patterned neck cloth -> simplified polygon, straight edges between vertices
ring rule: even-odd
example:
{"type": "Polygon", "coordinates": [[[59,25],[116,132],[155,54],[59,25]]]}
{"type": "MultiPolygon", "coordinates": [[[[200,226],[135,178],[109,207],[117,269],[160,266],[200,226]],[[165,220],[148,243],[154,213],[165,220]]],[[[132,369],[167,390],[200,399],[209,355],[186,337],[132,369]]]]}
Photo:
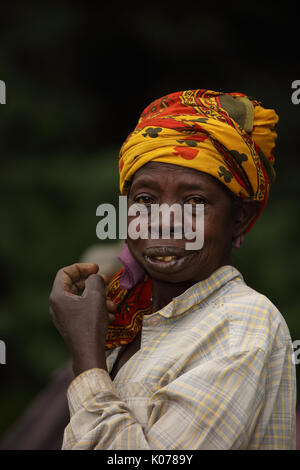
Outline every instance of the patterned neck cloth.
{"type": "MultiPolygon", "coordinates": [[[[247,228],[246,232],[251,228],[265,207],[269,196],[270,186],[275,178],[273,153],[277,136],[275,128],[279,118],[274,110],[263,108],[259,101],[252,99],[241,93],[225,93],[202,89],[172,93],[154,101],[143,111],[136,127],[122,145],[119,156],[120,184],[120,193],[126,195],[129,191],[133,175],[144,165],[150,162],[162,162],[195,169],[215,177],[237,196],[242,199],[246,198],[260,203],[260,209],[256,217],[247,228]]],[[[116,321],[109,327],[106,343],[108,349],[130,342],[141,328],[143,314],[151,312],[151,280],[147,275],[141,274],[141,278],[134,287],[122,290],[122,277],[129,275],[123,269],[113,280],[107,294],[109,298],[120,304],[116,321]]]]}

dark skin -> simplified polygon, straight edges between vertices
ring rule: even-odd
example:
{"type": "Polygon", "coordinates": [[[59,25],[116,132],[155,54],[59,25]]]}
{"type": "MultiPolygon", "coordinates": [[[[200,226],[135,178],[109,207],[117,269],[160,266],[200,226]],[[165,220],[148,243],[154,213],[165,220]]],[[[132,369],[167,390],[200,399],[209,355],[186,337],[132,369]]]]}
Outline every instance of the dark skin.
{"type": "MultiPolygon", "coordinates": [[[[140,239],[134,240],[128,238],[128,246],[132,254],[152,278],[152,312],[160,310],[174,298],[196,283],[207,278],[220,267],[231,264],[232,241],[244,232],[257,213],[258,205],[251,201],[244,201],[236,207],[228,190],[219,181],[207,174],[191,169],[169,164],[152,162],[140,168],[134,176],[128,198],[128,206],[134,203],[145,204],[149,209],[152,204],[204,204],[204,245],[201,250],[187,251],[184,246],[189,240],[172,238],[165,240],[140,239]],[[171,262],[157,260],[157,256],[176,256],[171,262]]],[[[88,369],[97,368],[107,370],[105,354],[105,337],[109,323],[115,319],[114,313],[117,307],[113,302],[106,301],[105,288],[109,278],[97,274],[98,266],[94,264],[79,263],[60,270],[57,274],[50,297],[50,309],[55,325],[70,349],[73,361],[74,374],[77,375],[88,369]]],[[[113,379],[119,369],[140,347],[140,334],[134,341],[123,348],[111,374],[113,379]]]]}

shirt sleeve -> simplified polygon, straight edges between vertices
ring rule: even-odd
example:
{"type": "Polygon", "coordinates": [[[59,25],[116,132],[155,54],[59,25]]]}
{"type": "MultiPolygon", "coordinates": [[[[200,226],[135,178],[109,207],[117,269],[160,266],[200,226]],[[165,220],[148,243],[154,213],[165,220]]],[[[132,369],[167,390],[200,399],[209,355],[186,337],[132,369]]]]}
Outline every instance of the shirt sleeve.
{"type": "MultiPolygon", "coordinates": [[[[272,396],[275,401],[276,391],[280,386],[280,379],[284,365],[285,350],[277,358],[277,363],[273,378],[267,372],[265,352],[258,348],[250,351],[245,351],[205,362],[190,370],[184,371],[173,381],[161,387],[155,387],[148,398],[148,423],[143,425],[135,418],[134,413],[118,395],[117,391],[108,373],[100,369],[91,369],[80,374],[71,384],[68,390],[68,399],[71,418],[64,435],[63,449],[114,449],[118,450],[157,449],[171,450],[178,449],[246,449],[257,423],[258,417],[265,406],[266,381],[272,381],[272,396]]],[[[268,403],[270,414],[274,404],[268,403]]]]}

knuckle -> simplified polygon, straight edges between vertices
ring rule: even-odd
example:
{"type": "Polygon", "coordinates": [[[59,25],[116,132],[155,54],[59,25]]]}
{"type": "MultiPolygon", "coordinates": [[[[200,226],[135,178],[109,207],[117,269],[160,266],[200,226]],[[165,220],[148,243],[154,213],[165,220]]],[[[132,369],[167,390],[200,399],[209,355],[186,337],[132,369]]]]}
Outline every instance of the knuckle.
{"type": "Polygon", "coordinates": [[[56,298],[55,294],[51,293],[49,297],[49,302],[50,306],[53,306],[56,302],[56,298]]]}
{"type": "Polygon", "coordinates": [[[102,280],[101,276],[97,274],[92,274],[88,277],[91,279],[94,279],[98,281],[99,282],[103,281],[102,280]]]}
{"type": "Polygon", "coordinates": [[[55,308],[59,304],[61,300],[59,294],[57,293],[52,292],[49,297],[49,303],[51,307],[55,308]]]}

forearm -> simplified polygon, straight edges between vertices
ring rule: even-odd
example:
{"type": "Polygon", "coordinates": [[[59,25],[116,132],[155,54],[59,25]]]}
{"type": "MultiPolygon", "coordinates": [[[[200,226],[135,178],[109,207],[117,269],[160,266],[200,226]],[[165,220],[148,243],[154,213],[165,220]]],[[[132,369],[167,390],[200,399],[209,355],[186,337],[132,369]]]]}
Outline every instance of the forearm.
{"type": "Polygon", "coordinates": [[[120,449],[130,450],[137,449],[152,449],[147,441],[142,424],[138,422],[131,411],[119,396],[107,372],[97,369],[92,369],[78,376],[71,384],[68,391],[68,398],[71,420],[65,431],[62,450],[67,450],[120,449]]]}

